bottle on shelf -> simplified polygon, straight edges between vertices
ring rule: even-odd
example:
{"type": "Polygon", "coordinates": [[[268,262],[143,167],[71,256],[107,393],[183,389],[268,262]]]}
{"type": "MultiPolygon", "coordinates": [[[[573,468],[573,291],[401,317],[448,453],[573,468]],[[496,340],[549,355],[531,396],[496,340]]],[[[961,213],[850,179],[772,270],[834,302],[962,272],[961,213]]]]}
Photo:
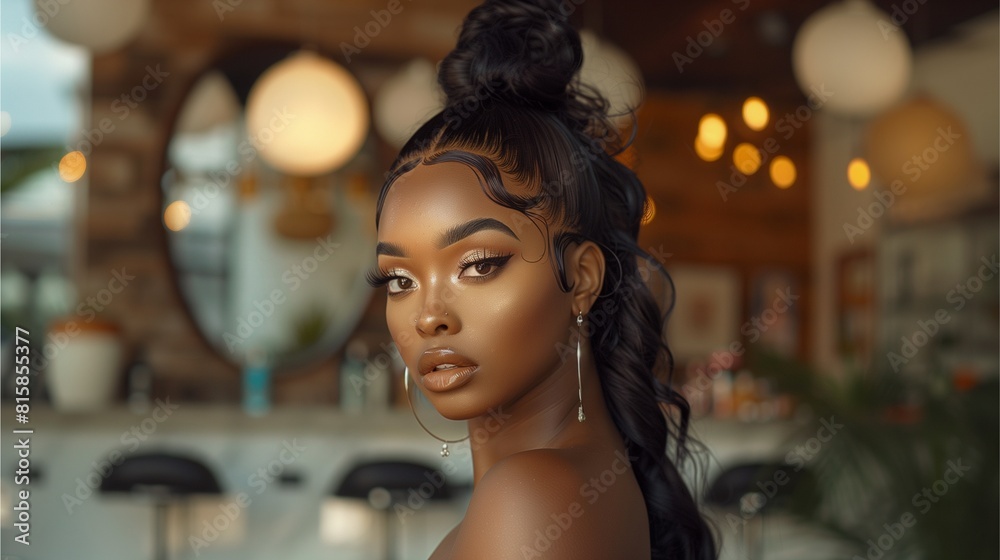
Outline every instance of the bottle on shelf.
{"type": "Polygon", "coordinates": [[[248,351],[243,371],[243,410],[250,416],[261,416],[267,414],[270,410],[271,405],[270,400],[271,367],[268,361],[266,352],[260,349],[253,349],[248,351]]]}
{"type": "Polygon", "coordinates": [[[721,370],[713,377],[712,388],[712,417],[719,419],[730,419],[734,414],[734,401],[733,378],[732,371],[728,370],[721,370]]]}

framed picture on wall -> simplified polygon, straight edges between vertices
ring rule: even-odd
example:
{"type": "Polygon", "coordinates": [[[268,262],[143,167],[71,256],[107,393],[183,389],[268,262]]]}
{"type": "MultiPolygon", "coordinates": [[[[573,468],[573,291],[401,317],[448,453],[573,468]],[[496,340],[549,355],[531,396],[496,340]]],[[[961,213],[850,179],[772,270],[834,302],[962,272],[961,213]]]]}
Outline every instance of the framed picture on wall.
{"type": "Polygon", "coordinates": [[[736,268],[704,265],[675,265],[668,269],[674,284],[676,296],[675,305],[667,323],[667,341],[678,362],[707,359],[713,352],[727,349],[732,343],[740,340],[739,326],[741,305],[741,277],[736,268]]]}
{"type": "Polygon", "coordinates": [[[749,319],[741,328],[747,346],[759,346],[787,357],[796,356],[800,343],[800,327],[802,302],[800,282],[794,273],[786,269],[777,268],[764,270],[755,274],[752,279],[750,288],[749,319]]]}
{"type": "Polygon", "coordinates": [[[869,248],[843,254],[838,258],[836,267],[837,321],[837,352],[850,363],[866,369],[870,364],[875,338],[875,266],[873,254],[869,248]]]}

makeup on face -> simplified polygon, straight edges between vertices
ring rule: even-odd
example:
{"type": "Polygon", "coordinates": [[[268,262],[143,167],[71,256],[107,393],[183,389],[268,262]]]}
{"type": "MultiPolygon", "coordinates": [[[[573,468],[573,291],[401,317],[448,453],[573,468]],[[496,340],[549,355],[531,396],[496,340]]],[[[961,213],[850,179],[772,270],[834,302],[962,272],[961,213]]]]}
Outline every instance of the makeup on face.
{"type": "Polygon", "coordinates": [[[465,385],[479,368],[478,364],[451,348],[439,348],[428,349],[422,354],[418,363],[418,371],[421,377],[421,383],[430,390],[437,392],[442,392],[465,385]]]}
{"type": "Polygon", "coordinates": [[[389,189],[382,208],[377,249],[378,265],[368,276],[373,285],[384,286],[387,292],[386,320],[391,334],[412,374],[445,417],[470,418],[521,396],[562,365],[556,342],[565,339],[569,318],[552,310],[571,307],[568,294],[561,291],[544,245],[547,241],[543,228],[524,227],[525,215],[496,203],[485,194],[473,169],[457,161],[416,166],[389,189]]]}

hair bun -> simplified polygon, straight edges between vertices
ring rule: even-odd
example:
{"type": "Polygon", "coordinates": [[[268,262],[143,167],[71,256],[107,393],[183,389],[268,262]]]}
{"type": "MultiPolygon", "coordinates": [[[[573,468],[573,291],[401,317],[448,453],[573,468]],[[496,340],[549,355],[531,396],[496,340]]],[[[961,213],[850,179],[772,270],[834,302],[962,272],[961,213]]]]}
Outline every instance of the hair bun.
{"type": "Polygon", "coordinates": [[[565,105],[569,97],[567,88],[582,64],[582,50],[580,37],[555,5],[547,1],[507,0],[487,0],[468,14],[463,24],[456,47],[445,58],[439,67],[438,80],[447,96],[447,106],[460,104],[471,98],[480,100],[490,98],[516,104],[545,109],[555,109],[565,105]]]}

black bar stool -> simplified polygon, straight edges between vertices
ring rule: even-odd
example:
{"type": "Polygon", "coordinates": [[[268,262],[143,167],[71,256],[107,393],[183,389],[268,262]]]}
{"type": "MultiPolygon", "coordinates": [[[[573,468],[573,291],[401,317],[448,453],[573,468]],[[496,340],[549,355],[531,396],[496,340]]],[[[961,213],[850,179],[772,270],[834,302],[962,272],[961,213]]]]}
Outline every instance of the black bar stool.
{"type": "Polygon", "coordinates": [[[196,494],[221,494],[222,490],[212,470],[199,460],[176,453],[155,452],[131,455],[117,465],[103,478],[100,488],[100,493],[123,493],[151,498],[155,506],[154,527],[154,560],[167,560],[166,525],[168,508],[172,503],[186,501],[188,496],[196,494]]]}
{"type": "Polygon", "coordinates": [[[452,500],[458,488],[449,482],[442,471],[408,460],[380,460],[359,462],[348,471],[332,494],[341,498],[364,499],[374,508],[383,512],[386,544],[384,556],[385,560],[394,560],[396,551],[397,525],[402,522],[392,520],[394,506],[399,505],[410,507],[407,502],[413,497],[412,490],[422,501],[439,502],[452,500]]]}
{"type": "Polygon", "coordinates": [[[737,516],[728,520],[739,520],[741,556],[752,560],[763,558],[764,550],[764,519],[767,511],[789,508],[794,498],[803,499],[803,495],[810,496],[815,490],[815,480],[810,470],[801,468],[797,471],[786,464],[762,462],[746,462],[730,466],[717,475],[706,491],[705,503],[728,510],[729,514],[737,516]]]}

